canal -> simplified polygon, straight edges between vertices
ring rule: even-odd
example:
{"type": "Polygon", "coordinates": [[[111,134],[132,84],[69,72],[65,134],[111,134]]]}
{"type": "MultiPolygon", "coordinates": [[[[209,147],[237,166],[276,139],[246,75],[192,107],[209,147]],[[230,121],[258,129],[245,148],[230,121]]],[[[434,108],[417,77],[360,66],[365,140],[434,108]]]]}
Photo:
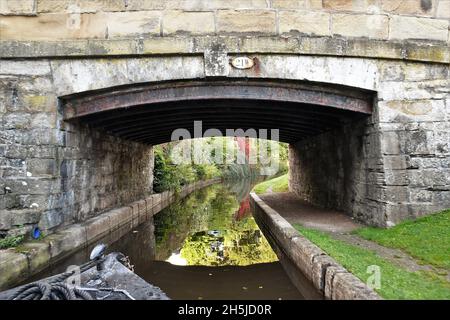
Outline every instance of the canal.
{"type": "MultiPolygon", "coordinates": [[[[291,282],[253,217],[249,205],[249,193],[255,183],[248,180],[242,180],[216,184],[197,191],[175,202],[138,227],[126,232],[118,230],[98,241],[108,244],[108,252],[119,251],[129,257],[135,273],[148,282],[159,287],[172,299],[269,299],[277,300],[303,299],[303,297],[291,282]]],[[[81,264],[87,261],[92,245],[75,253],[35,276],[33,280],[65,271],[68,266],[81,264]]]]}

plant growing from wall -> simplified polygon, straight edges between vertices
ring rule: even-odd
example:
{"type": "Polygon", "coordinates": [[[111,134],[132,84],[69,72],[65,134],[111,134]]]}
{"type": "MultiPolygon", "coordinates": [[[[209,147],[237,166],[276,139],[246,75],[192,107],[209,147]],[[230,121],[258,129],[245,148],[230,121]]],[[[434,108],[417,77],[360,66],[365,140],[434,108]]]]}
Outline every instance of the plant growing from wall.
{"type": "Polygon", "coordinates": [[[18,235],[16,236],[8,236],[2,239],[0,239],[0,249],[5,249],[9,248],[16,247],[21,244],[24,240],[24,235],[18,235]]]}

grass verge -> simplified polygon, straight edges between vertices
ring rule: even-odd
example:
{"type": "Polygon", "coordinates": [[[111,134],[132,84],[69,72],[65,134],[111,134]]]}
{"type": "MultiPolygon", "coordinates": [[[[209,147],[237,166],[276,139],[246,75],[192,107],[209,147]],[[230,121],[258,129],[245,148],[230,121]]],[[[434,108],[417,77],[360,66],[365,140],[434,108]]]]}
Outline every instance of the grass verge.
{"type": "Polygon", "coordinates": [[[265,181],[262,182],[258,184],[254,187],[252,191],[258,194],[262,194],[267,192],[270,190],[273,192],[287,192],[288,190],[288,174],[284,174],[284,175],[265,181]]]}
{"type": "Polygon", "coordinates": [[[403,222],[389,229],[372,228],[372,227],[358,229],[353,232],[365,239],[376,242],[386,247],[397,248],[409,254],[423,264],[429,264],[441,268],[450,269],[450,210],[447,210],[411,221],[403,222]]]}
{"type": "Polygon", "coordinates": [[[299,232],[321,248],[349,271],[366,283],[368,278],[373,274],[367,272],[369,266],[376,265],[380,267],[381,275],[381,288],[376,290],[384,299],[450,299],[450,284],[432,273],[423,271],[417,272],[410,272],[402,268],[395,265],[379,256],[373,251],[355,246],[332,238],[326,233],[319,231],[305,228],[296,224],[294,226],[299,232]]]}

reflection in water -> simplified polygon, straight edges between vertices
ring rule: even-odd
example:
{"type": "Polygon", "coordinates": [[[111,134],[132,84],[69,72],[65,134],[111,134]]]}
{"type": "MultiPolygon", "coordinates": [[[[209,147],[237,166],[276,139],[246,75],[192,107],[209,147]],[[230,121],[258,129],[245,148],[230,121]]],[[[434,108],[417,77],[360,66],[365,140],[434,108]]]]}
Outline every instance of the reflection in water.
{"type": "Polygon", "coordinates": [[[169,207],[155,217],[157,258],[159,260],[175,261],[175,264],[214,266],[234,265],[239,266],[277,261],[277,257],[262,234],[250,213],[248,194],[251,184],[244,184],[246,192],[240,192],[236,195],[232,193],[229,186],[220,184],[198,191],[186,199],[169,207]]]}
{"type": "MultiPolygon", "coordinates": [[[[136,273],[148,282],[158,286],[173,299],[302,299],[301,295],[290,281],[254,220],[250,211],[248,196],[253,184],[249,181],[236,182],[231,183],[217,184],[195,192],[184,199],[177,201],[137,228],[131,231],[119,230],[98,241],[109,243],[108,252],[120,251],[129,257],[136,273]]],[[[36,277],[40,278],[64,271],[66,267],[72,264],[80,264],[87,261],[90,247],[79,251],[36,277]]]]}

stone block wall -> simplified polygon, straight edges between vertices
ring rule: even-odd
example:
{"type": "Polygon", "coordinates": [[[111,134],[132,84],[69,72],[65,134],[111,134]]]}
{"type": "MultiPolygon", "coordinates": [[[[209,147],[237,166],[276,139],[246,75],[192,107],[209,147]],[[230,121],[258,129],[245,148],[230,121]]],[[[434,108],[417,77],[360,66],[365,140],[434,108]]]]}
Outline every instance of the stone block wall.
{"type": "Polygon", "coordinates": [[[50,40],[73,39],[108,39],[129,37],[209,34],[209,35],[242,33],[284,35],[289,33],[331,37],[363,37],[386,40],[422,39],[449,42],[450,0],[203,0],[65,0],[2,0],[0,8],[0,32],[4,40],[50,40]]]}
{"type": "Polygon", "coordinates": [[[44,214],[40,223],[50,228],[60,224],[64,220],[80,222],[106,209],[119,206],[134,200],[141,199],[152,192],[153,178],[153,152],[150,146],[127,141],[84,127],[65,124],[64,147],[62,151],[65,155],[61,158],[59,175],[61,182],[61,191],[59,203],[64,210],[60,212],[51,211],[48,215],[44,214]]]}
{"type": "Polygon", "coordinates": [[[450,74],[449,65],[440,65],[411,63],[397,64],[392,61],[385,61],[380,67],[382,81],[379,92],[377,107],[380,135],[380,143],[384,176],[381,198],[386,204],[385,213],[388,221],[396,223],[402,220],[418,217],[434,212],[450,208],[450,74]]]}
{"type": "Polygon", "coordinates": [[[383,190],[384,171],[381,158],[378,132],[372,118],[358,120],[321,135],[309,138],[294,145],[290,145],[289,152],[289,189],[304,199],[319,207],[331,208],[343,211],[366,223],[385,227],[386,219],[384,214],[385,204],[380,198],[380,194],[383,190]]]}
{"type": "Polygon", "coordinates": [[[48,232],[56,227],[80,221],[103,210],[139,199],[152,192],[153,155],[151,146],[127,142],[88,128],[63,122],[58,107],[57,91],[54,86],[54,81],[49,61],[42,61],[2,63],[0,67],[0,112],[2,120],[0,124],[0,234],[11,234],[27,232],[33,225],[38,225],[48,232]]]}
{"type": "Polygon", "coordinates": [[[12,229],[21,232],[32,224],[37,224],[41,219],[42,214],[49,214],[54,210],[62,209],[57,205],[61,191],[61,183],[58,178],[61,164],[57,161],[60,156],[60,148],[63,144],[63,133],[58,129],[57,118],[57,101],[53,91],[52,80],[48,63],[24,63],[22,67],[13,66],[0,68],[0,109],[2,117],[0,135],[0,148],[2,152],[0,171],[0,229],[2,233],[12,229]]]}
{"type": "Polygon", "coordinates": [[[94,59],[66,59],[0,60],[0,235],[23,233],[38,225],[48,233],[58,227],[82,221],[103,211],[140,199],[152,193],[153,177],[153,154],[151,146],[126,141],[79,124],[63,121],[60,97],[71,94],[129,83],[155,81],[167,76],[194,78],[202,75],[203,68],[201,57],[164,58],[94,59]]]}
{"type": "Polygon", "coordinates": [[[315,137],[306,139],[290,147],[290,188],[300,196],[316,205],[341,210],[364,222],[378,226],[389,227],[403,220],[415,218],[450,207],[450,106],[449,99],[450,95],[449,66],[442,64],[403,63],[396,61],[378,61],[377,66],[378,82],[376,86],[377,96],[374,105],[374,114],[368,119],[355,121],[334,130],[315,137]]]}

